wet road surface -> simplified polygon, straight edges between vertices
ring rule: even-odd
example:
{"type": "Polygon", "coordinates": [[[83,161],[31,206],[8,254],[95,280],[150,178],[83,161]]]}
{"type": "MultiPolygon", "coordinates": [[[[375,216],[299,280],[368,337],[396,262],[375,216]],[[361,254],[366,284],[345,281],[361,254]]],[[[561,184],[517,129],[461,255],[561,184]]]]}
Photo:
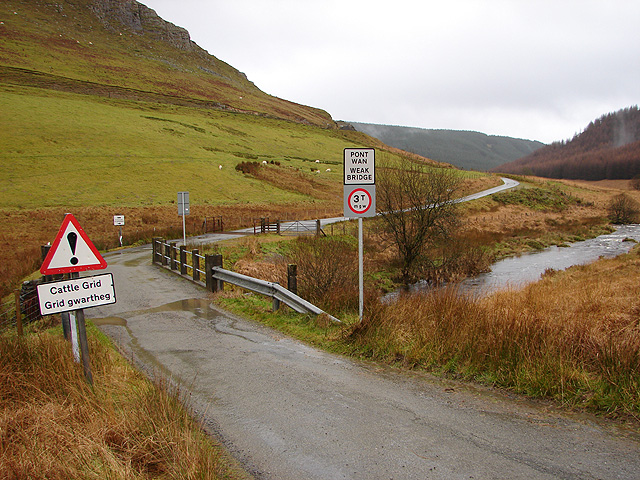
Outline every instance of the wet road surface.
{"type": "Polygon", "coordinates": [[[118,303],[86,310],[86,314],[146,371],[168,375],[190,394],[191,402],[208,430],[217,436],[256,478],[286,480],[319,479],[635,479],[640,478],[640,440],[636,434],[585,415],[569,415],[521,398],[416,374],[404,374],[319,351],[260,325],[224,312],[211,305],[206,290],[164,269],[151,265],[151,249],[144,247],[105,254],[109,272],[113,273],[118,303]]]}

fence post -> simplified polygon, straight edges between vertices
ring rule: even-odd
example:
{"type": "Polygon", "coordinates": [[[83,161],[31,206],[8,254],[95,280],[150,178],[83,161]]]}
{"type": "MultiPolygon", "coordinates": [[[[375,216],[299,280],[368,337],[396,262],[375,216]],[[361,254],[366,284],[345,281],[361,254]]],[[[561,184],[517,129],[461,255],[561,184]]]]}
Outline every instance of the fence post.
{"type": "Polygon", "coordinates": [[[212,292],[222,291],[224,286],[224,282],[217,280],[213,278],[213,267],[222,267],[223,259],[222,254],[217,254],[213,255],[205,254],[205,281],[207,289],[212,292]]]}
{"type": "Polygon", "coordinates": [[[280,235],[281,231],[281,221],[277,219],[276,224],[277,235],[280,235]]]}
{"type": "Polygon", "coordinates": [[[163,266],[167,266],[170,256],[170,244],[167,242],[163,244],[164,255],[162,257],[162,264],[163,266]]]}
{"type": "Polygon", "coordinates": [[[152,258],[152,263],[157,263],[162,254],[162,243],[161,245],[162,238],[158,237],[154,237],[152,240],[152,252],[153,257],[152,258]]]}
{"type": "Polygon", "coordinates": [[[287,289],[293,293],[297,294],[297,264],[287,264],[287,289]]]}
{"type": "Polygon", "coordinates": [[[171,242],[170,245],[170,266],[171,270],[176,270],[177,268],[176,255],[176,248],[177,242],[171,242]]]}
{"type": "Polygon", "coordinates": [[[205,282],[207,290],[212,291],[210,292],[215,292],[215,282],[213,278],[213,273],[212,269],[213,265],[213,255],[205,254],[205,282]]]}
{"type": "Polygon", "coordinates": [[[318,218],[316,221],[316,236],[319,237],[321,233],[321,222],[318,218]]]}
{"type": "Polygon", "coordinates": [[[192,271],[193,279],[194,281],[198,281],[200,280],[200,276],[199,267],[200,269],[199,260],[199,250],[197,249],[193,249],[192,252],[192,271]]]}
{"type": "Polygon", "coordinates": [[[179,252],[180,260],[180,272],[183,276],[187,273],[187,269],[186,250],[186,246],[181,244],[179,252]]]}
{"type": "Polygon", "coordinates": [[[263,234],[265,233],[266,229],[266,220],[263,216],[260,220],[260,233],[263,234]]]}
{"type": "MultiPolygon", "coordinates": [[[[214,254],[216,255],[212,255],[212,259],[213,265],[211,266],[218,267],[223,267],[223,256],[220,254],[214,254]]],[[[215,290],[213,291],[223,291],[224,289],[224,282],[220,280],[214,279],[214,285],[215,290]]]]}
{"type": "Polygon", "coordinates": [[[16,318],[16,322],[17,332],[18,336],[23,336],[23,330],[21,313],[20,294],[20,290],[16,290],[15,293],[15,298],[16,318]]]}

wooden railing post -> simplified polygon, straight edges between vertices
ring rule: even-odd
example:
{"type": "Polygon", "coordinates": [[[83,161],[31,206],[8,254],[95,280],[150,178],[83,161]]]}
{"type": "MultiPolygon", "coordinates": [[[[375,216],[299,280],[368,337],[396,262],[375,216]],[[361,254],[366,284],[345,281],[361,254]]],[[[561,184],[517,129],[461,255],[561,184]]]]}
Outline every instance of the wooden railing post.
{"type": "Polygon", "coordinates": [[[180,272],[182,275],[186,275],[187,271],[186,247],[185,245],[181,245],[179,249],[180,267],[180,272]]]}
{"type": "Polygon", "coordinates": [[[200,260],[199,255],[199,250],[197,249],[193,249],[192,252],[192,277],[194,281],[198,281],[200,280],[200,276],[199,267],[200,269],[199,260],[200,260]]]}
{"type": "Polygon", "coordinates": [[[213,273],[212,269],[213,265],[213,255],[205,254],[205,282],[207,290],[212,291],[210,292],[215,292],[215,282],[213,278],[213,273]]]}
{"type": "Polygon", "coordinates": [[[297,264],[287,264],[287,289],[293,293],[297,294],[297,264]]]}
{"type": "Polygon", "coordinates": [[[177,268],[176,253],[176,248],[177,242],[171,242],[170,245],[170,266],[171,270],[176,270],[177,268]]]}
{"type": "Polygon", "coordinates": [[[152,263],[158,263],[159,260],[161,260],[162,250],[162,238],[158,237],[154,237],[152,240],[152,263]]]}
{"type": "Polygon", "coordinates": [[[162,264],[163,266],[167,266],[171,253],[171,248],[170,244],[167,242],[163,244],[164,255],[162,257],[162,264]]]}
{"type": "MultiPolygon", "coordinates": [[[[214,254],[216,255],[212,255],[212,266],[215,267],[223,267],[223,256],[220,254],[214,254]]],[[[214,290],[212,291],[223,291],[224,289],[224,282],[220,280],[214,279],[213,284],[214,282],[214,290]]]]}

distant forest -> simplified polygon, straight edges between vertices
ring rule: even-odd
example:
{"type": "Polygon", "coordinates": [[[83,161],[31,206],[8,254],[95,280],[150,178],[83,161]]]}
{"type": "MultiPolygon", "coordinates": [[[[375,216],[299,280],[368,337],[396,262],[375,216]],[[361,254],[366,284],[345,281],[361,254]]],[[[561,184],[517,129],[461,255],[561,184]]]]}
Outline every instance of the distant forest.
{"type": "Polygon", "coordinates": [[[388,145],[421,155],[436,161],[448,163],[460,168],[485,171],[523,157],[544,146],[541,142],[515,138],[489,135],[479,132],[467,131],[427,129],[412,127],[395,126],[349,122],[356,130],[377,138],[388,145]]]}
{"type": "Polygon", "coordinates": [[[594,181],[606,179],[630,179],[640,174],[640,112],[637,105],[614,113],[609,113],[590,123],[584,131],[569,141],[555,142],[538,150],[528,156],[492,169],[497,172],[532,175],[550,178],[590,180],[594,181]]]}

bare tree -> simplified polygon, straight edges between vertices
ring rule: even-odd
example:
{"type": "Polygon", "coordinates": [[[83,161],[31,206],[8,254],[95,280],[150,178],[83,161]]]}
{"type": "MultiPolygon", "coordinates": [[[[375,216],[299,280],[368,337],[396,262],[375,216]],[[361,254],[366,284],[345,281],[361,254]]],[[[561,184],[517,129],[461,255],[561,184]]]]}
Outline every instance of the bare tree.
{"type": "Polygon", "coordinates": [[[459,178],[453,169],[437,168],[404,159],[396,168],[381,168],[377,174],[377,209],[381,212],[385,231],[397,247],[401,266],[402,279],[405,284],[410,282],[417,267],[431,260],[426,256],[427,248],[448,237],[458,218],[455,199],[459,183],[459,178]]]}

